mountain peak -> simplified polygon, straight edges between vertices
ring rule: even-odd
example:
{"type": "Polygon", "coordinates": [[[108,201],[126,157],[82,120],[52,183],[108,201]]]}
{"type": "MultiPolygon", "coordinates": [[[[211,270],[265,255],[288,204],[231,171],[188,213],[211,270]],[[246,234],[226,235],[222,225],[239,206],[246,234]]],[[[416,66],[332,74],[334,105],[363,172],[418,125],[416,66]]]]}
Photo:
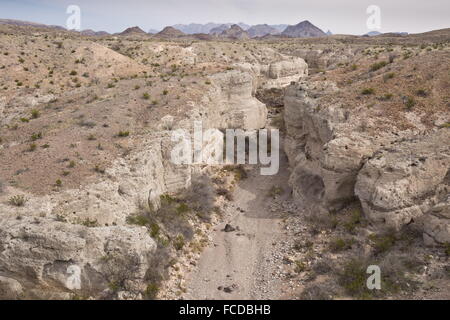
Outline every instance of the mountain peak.
{"type": "Polygon", "coordinates": [[[134,27],[132,27],[128,28],[121,33],[120,33],[121,35],[134,34],[145,34],[147,33],[140,28],[141,27],[136,26],[134,27]]]}
{"type": "Polygon", "coordinates": [[[321,37],[326,36],[326,33],[324,32],[320,29],[307,20],[306,20],[294,25],[288,26],[281,34],[282,36],[298,38],[305,37],[321,37]]]}

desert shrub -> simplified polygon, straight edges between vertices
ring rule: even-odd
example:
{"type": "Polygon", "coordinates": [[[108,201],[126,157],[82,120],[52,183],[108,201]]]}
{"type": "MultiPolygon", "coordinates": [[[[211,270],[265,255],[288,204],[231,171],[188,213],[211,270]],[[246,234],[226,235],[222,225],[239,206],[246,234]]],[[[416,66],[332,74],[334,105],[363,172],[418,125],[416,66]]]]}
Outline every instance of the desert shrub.
{"type": "Polygon", "coordinates": [[[336,229],[339,224],[339,221],[336,215],[329,212],[321,212],[320,210],[316,210],[316,208],[311,208],[308,212],[308,213],[305,218],[310,223],[312,227],[312,231],[316,231],[319,229],[332,229],[330,230],[336,229]]]}
{"type": "Polygon", "coordinates": [[[354,239],[348,238],[335,238],[331,240],[329,244],[329,247],[332,252],[339,252],[344,251],[350,249],[354,243],[354,239]]]}
{"type": "Polygon", "coordinates": [[[374,94],[375,90],[372,88],[364,88],[361,92],[362,95],[369,95],[374,94]]]}
{"type": "Polygon", "coordinates": [[[154,283],[150,283],[152,284],[148,284],[144,293],[144,295],[147,299],[152,300],[156,299],[157,295],[158,294],[160,289],[158,284],[154,283]]]}
{"type": "Polygon", "coordinates": [[[139,271],[141,264],[140,258],[136,255],[124,252],[117,253],[110,253],[100,259],[109,289],[114,293],[123,290],[134,292],[136,290],[127,284],[139,279],[139,271]]]}
{"type": "Polygon", "coordinates": [[[40,132],[38,133],[33,133],[31,137],[31,140],[34,141],[41,139],[42,139],[42,133],[40,132]]]}
{"type": "Polygon", "coordinates": [[[444,244],[444,251],[447,256],[450,256],[450,243],[448,242],[444,244]]]}
{"type": "Polygon", "coordinates": [[[183,235],[179,234],[181,235],[177,235],[173,242],[173,244],[174,248],[178,251],[182,250],[185,245],[185,240],[183,236],[183,235]]]}
{"type": "Polygon", "coordinates": [[[40,114],[40,111],[36,109],[33,109],[31,112],[31,118],[34,119],[35,119],[39,118],[40,114]]]}
{"type": "Polygon", "coordinates": [[[9,198],[8,203],[13,206],[19,207],[23,207],[28,200],[24,195],[16,195],[9,198]]]}
{"type": "MultiPolygon", "coordinates": [[[[210,178],[206,175],[194,175],[192,178],[191,185],[181,196],[184,202],[180,206],[184,205],[194,210],[198,216],[208,221],[209,216],[212,212],[214,206],[215,196],[214,187],[210,178]]],[[[178,210],[183,209],[179,207],[178,210]]]]}
{"type": "Polygon", "coordinates": [[[353,297],[362,298],[366,299],[371,297],[372,292],[367,288],[366,282],[368,276],[366,272],[368,264],[365,259],[361,258],[355,258],[345,263],[343,269],[338,272],[338,283],[345,289],[346,293],[353,297]]]}
{"type": "Polygon", "coordinates": [[[162,282],[164,280],[168,277],[168,269],[174,262],[171,258],[170,253],[168,247],[158,244],[156,251],[149,262],[149,267],[146,272],[145,276],[145,280],[148,284],[146,289],[144,293],[145,298],[151,300],[156,299],[158,293],[162,282]]]}
{"type": "Polygon", "coordinates": [[[332,287],[330,286],[326,283],[321,283],[319,284],[313,284],[305,287],[300,296],[301,301],[302,300],[330,300],[334,297],[333,296],[335,293],[332,287]]]}
{"type": "Polygon", "coordinates": [[[382,61],[371,65],[369,70],[373,72],[378,70],[384,67],[389,63],[385,61],[382,61]]]}
{"type": "Polygon", "coordinates": [[[416,95],[421,97],[425,97],[428,96],[428,92],[424,89],[420,89],[416,90],[416,95]]]}
{"type": "Polygon", "coordinates": [[[294,262],[294,270],[296,273],[300,273],[306,271],[307,267],[305,263],[301,261],[297,260],[295,261],[294,262]]]}
{"type": "Polygon", "coordinates": [[[222,196],[224,196],[228,201],[232,201],[233,200],[233,196],[230,190],[223,188],[218,188],[216,191],[217,195],[222,196]]]}
{"type": "Polygon", "coordinates": [[[78,74],[77,73],[75,70],[72,70],[69,74],[70,76],[74,76],[78,74]]]}
{"type": "Polygon", "coordinates": [[[150,95],[148,93],[144,93],[142,97],[145,101],[146,100],[150,99],[150,95]]]}
{"type": "Polygon", "coordinates": [[[379,234],[373,234],[369,236],[370,241],[371,240],[373,248],[374,248],[374,254],[381,254],[386,252],[392,248],[397,240],[397,236],[395,230],[391,229],[379,234]]]}
{"type": "Polygon", "coordinates": [[[268,193],[268,196],[272,198],[275,198],[283,193],[283,188],[275,185],[271,187],[268,193]]]}
{"type": "Polygon", "coordinates": [[[321,275],[327,274],[333,270],[331,263],[331,261],[323,259],[317,262],[313,265],[312,269],[316,274],[321,275]]]}
{"type": "Polygon", "coordinates": [[[82,119],[78,123],[78,125],[82,127],[93,128],[97,125],[96,124],[94,121],[90,121],[82,119]]]}
{"type": "Polygon", "coordinates": [[[350,212],[350,216],[349,217],[343,224],[344,229],[352,234],[358,226],[362,226],[364,225],[366,221],[364,219],[362,214],[362,210],[359,208],[355,208],[350,212]]]}
{"type": "Polygon", "coordinates": [[[392,94],[388,93],[386,94],[379,98],[379,99],[384,101],[391,100],[393,96],[392,94]]]}
{"type": "Polygon", "coordinates": [[[187,204],[182,200],[174,198],[168,195],[162,195],[160,198],[161,202],[161,206],[151,217],[153,222],[159,223],[164,226],[165,230],[171,235],[183,235],[184,239],[190,240],[193,236],[193,229],[189,222],[189,217],[187,209],[187,204]]]}
{"type": "Polygon", "coordinates": [[[33,143],[29,145],[28,150],[29,152],[33,152],[37,149],[37,145],[34,143],[33,143]]]}
{"type": "Polygon", "coordinates": [[[117,135],[119,137],[128,137],[130,133],[128,132],[130,131],[119,131],[117,135]]]}
{"type": "Polygon", "coordinates": [[[404,102],[407,109],[407,110],[411,110],[415,105],[416,103],[413,97],[406,97],[405,102],[404,102]]]}
{"type": "Polygon", "coordinates": [[[383,75],[383,79],[385,83],[386,82],[390,79],[394,78],[395,77],[395,73],[391,72],[389,73],[387,73],[383,75]]]}
{"type": "Polygon", "coordinates": [[[137,214],[135,215],[129,216],[126,218],[126,222],[129,224],[137,225],[141,226],[145,226],[149,224],[150,224],[150,218],[145,215],[141,214],[137,214]]]}
{"type": "Polygon", "coordinates": [[[237,181],[240,181],[245,179],[249,176],[248,175],[243,165],[228,165],[224,166],[223,170],[234,173],[236,182],[237,181]]]}

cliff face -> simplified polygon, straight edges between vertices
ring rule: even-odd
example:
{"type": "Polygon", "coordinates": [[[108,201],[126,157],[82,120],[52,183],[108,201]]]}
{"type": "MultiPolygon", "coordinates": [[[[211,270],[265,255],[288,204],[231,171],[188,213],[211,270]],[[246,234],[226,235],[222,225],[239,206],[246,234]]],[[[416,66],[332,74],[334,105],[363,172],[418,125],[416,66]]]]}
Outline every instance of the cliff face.
{"type": "Polygon", "coordinates": [[[449,191],[450,145],[443,141],[449,141],[450,133],[447,128],[437,129],[422,135],[416,130],[399,130],[370,132],[366,129],[373,120],[366,108],[347,109],[338,104],[328,104],[320,98],[336,93],[338,89],[333,82],[294,83],[287,88],[285,98],[285,118],[287,133],[285,148],[290,164],[293,169],[290,181],[295,197],[305,203],[325,211],[342,209],[349,201],[357,200],[361,202],[365,214],[370,221],[381,226],[398,228],[416,221],[424,229],[424,237],[428,243],[444,243],[450,241],[448,202],[449,191]]]}

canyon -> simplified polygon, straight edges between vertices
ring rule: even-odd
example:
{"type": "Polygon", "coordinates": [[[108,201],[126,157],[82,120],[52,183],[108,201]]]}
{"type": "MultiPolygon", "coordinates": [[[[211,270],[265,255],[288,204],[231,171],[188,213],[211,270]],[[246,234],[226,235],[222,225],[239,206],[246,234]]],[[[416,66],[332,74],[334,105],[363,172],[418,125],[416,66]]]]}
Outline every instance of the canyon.
{"type": "Polygon", "coordinates": [[[238,25],[227,30],[227,39],[199,40],[183,36],[169,28],[158,39],[132,29],[120,35],[92,36],[34,26],[0,25],[0,214],[0,298],[11,299],[230,299],[449,298],[450,195],[449,90],[450,32],[446,29],[420,35],[370,37],[340,36],[294,39],[250,40],[238,25]],[[233,165],[177,164],[170,160],[174,148],[173,131],[193,133],[195,121],[202,123],[203,130],[214,129],[218,132],[202,142],[204,150],[222,146],[226,129],[258,130],[277,129],[281,133],[280,168],[276,175],[261,176],[258,165],[233,165]],[[371,293],[347,273],[357,274],[374,260],[385,274],[382,293],[371,293]]]}

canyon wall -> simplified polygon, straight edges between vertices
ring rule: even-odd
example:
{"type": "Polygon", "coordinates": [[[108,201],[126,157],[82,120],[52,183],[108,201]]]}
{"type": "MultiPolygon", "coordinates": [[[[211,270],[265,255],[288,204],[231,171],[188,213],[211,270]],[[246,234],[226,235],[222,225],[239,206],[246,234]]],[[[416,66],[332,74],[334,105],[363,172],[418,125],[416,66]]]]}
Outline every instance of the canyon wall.
{"type": "Polygon", "coordinates": [[[374,130],[375,122],[382,114],[374,116],[371,110],[363,106],[351,108],[342,105],[324,102],[322,98],[335,93],[339,90],[334,83],[326,81],[301,82],[290,85],[286,90],[285,99],[285,120],[287,131],[285,148],[292,170],[290,181],[294,196],[301,203],[311,206],[316,210],[328,211],[338,211],[352,201],[356,200],[361,202],[364,213],[370,222],[383,228],[392,227],[398,229],[407,224],[416,223],[421,226],[427,244],[445,243],[450,241],[449,199],[450,189],[450,133],[448,128],[436,128],[430,131],[411,129],[374,130]]]}

